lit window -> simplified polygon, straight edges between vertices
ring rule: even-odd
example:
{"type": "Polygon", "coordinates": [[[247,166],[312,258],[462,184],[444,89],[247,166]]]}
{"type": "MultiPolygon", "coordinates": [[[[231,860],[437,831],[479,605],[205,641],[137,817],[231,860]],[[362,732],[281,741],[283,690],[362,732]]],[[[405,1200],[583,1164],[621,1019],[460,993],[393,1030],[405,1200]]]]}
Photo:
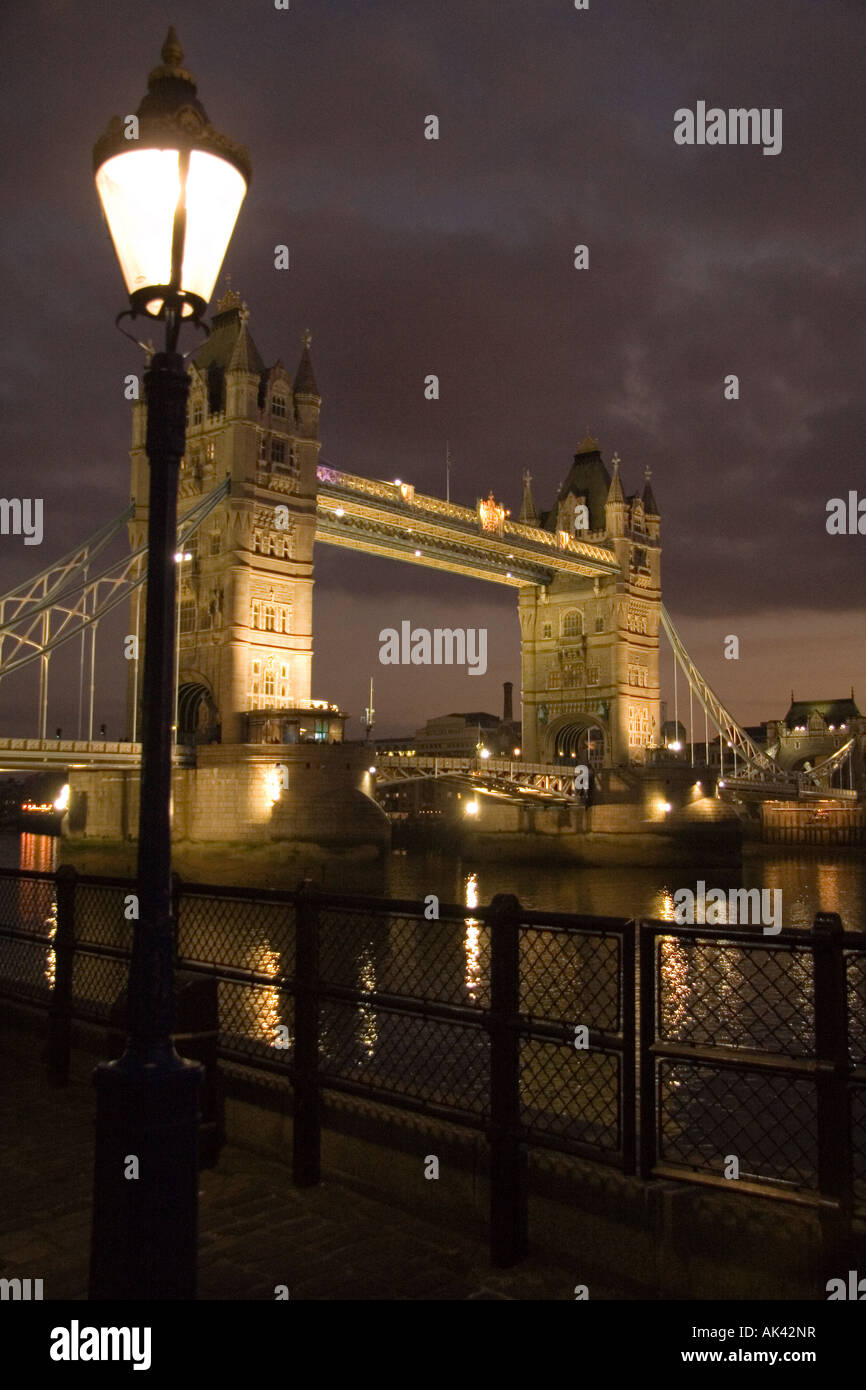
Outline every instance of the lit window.
{"type": "Polygon", "coordinates": [[[262,554],[262,533],[259,529],[254,530],[253,545],[253,552],[256,554],[262,554]]]}
{"type": "Polygon", "coordinates": [[[275,692],[275,675],[273,658],[268,658],[265,664],[263,676],[262,691],[264,700],[266,706],[272,704],[275,692]]]}
{"type": "Polygon", "coordinates": [[[561,631],[563,636],[580,636],[583,632],[583,621],[581,611],[573,609],[563,614],[561,631]]]}
{"type": "Polygon", "coordinates": [[[264,630],[270,632],[275,631],[275,608],[273,603],[266,603],[264,606],[264,630]]]}
{"type": "Polygon", "coordinates": [[[195,632],[196,628],[196,603],[192,600],[183,600],[180,605],[180,634],[187,634],[195,632]]]}

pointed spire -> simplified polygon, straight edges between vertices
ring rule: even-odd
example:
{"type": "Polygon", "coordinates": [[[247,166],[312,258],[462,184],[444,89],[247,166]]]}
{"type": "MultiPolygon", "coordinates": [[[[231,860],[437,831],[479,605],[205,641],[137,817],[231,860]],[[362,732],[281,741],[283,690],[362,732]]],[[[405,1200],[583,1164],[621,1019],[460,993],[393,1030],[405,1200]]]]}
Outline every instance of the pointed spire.
{"type": "Polygon", "coordinates": [[[308,328],[303,335],[303,349],[300,363],[296,373],[293,387],[295,396],[302,395],[310,396],[321,399],[314,374],[310,355],[311,335],[308,328]]]}
{"type": "Polygon", "coordinates": [[[652,516],[659,516],[659,512],[651,485],[652,469],[648,466],[645,467],[645,486],[643,491],[642,500],[645,513],[652,516]]]}
{"type": "Polygon", "coordinates": [[[612,460],[614,472],[607,498],[606,500],[607,504],[614,503],[620,503],[625,504],[625,498],[620,480],[619,471],[620,460],[618,454],[615,453],[612,460]]]}
{"type": "Polygon", "coordinates": [[[163,63],[168,67],[179,67],[182,61],[183,53],[173,24],[169,29],[161,51],[163,63]]]}
{"type": "Polygon", "coordinates": [[[242,304],[238,311],[239,325],[239,331],[227,365],[227,371],[241,371],[258,375],[260,371],[260,364],[257,351],[252,343],[247,325],[249,314],[246,304],[242,304]]]}
{"type": "Polygon", "coordinates": [[[539,518],[534,502],[531,489],[531,473],[527,468],[523,473],[523,499],[518,521],[522,523],[534,526],[539,526],[539,518]]]}

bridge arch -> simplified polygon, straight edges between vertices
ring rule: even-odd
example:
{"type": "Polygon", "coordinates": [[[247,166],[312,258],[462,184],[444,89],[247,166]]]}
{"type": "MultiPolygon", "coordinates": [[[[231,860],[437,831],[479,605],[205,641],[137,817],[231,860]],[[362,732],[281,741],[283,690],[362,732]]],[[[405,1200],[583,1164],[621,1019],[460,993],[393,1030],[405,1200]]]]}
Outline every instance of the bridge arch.
{"type": "Polygon", "coordinates": [[[178,692],[178,721],[177,742],[189,744],[215,742],[220,740],[220,716],[209,684],[196,675],[182,676],[178,692]]]}
{"type": "Polygon", "coordinates": [[[609,764],[611,747],[609,725],[607,719],[595,712],[585,711],[560,714],[550,723],[545,733],[544,761],[562,764],[584,763],[588,766],[598,767],[609,764]]]}

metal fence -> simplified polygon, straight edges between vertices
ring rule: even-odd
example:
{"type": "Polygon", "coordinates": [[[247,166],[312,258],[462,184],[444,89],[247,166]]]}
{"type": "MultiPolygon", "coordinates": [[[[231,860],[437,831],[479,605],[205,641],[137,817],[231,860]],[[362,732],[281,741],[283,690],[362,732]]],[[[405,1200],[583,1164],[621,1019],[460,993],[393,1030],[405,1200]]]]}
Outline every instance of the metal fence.
{"type": "MultiPolygon", "coordinates": [[[[758,932],[524,911],[517,899],[502,895],[484,908],[400,901],[330,895],[303,886],[296,893],[182,883],[175,881],[178,969],[214,980],[218,995],[218,1057],[292,1088],[295,1181],[306,1185],[319,1179],[321,1096],[328,1091],[347,1093],[454,1122],[486,1135],[491,1149],[491,1238],[497,1263],[517,1258],[526,1246],[526,1152],[543,1147],[614,1165],[622,1171],[751,1190],[833,1210],[847,1221],[866,1193],[866,936],[843,933],[838,918],[817,919],[813,931],[758,932]]],[[[127,979],[135,885],[126,881],[86,876],[64,867],[54,875],[0,870],[0,994],[44,1007],[49,1013],[49,1069],[55,1082],[67,1076],[72,1021],[109,1024],[127,979]]]]}

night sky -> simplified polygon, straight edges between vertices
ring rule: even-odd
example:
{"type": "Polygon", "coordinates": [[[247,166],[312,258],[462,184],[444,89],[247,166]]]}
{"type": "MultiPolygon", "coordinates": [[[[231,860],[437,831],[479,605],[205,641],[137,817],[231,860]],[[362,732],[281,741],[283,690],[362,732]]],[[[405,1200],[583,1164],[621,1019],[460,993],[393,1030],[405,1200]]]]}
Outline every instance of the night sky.
{"type": "MultiPolygon", "coordinates": [[[[279,357],[294,371],[307,325],[322,402],[323,461],[444,496],[445,439],[453,453],[452,498],[470,506],[490,489],[517,514],[522,468],[531,468],[537,506],[548,508],[587,429],[598,437],[607,461],[619,451],[626,492],[639,490],[648,463],[662,516],[663,598],[699,666],[742,723],[783,715],[793,686],[799,698],[866,697],[863,537],[826,534],[827,499],[866,489],[864,473],[864,65],[866,12],[860,0],[726,0],[595,0],[582,12],[570,0],[294,1],[286,12],[263,0],[174,0],[169,8],[142,0],[4,0],[0,28],[4,59],[2,208],[2,496],[43,496],[46,536],[40,549],[0,536],[0,588],[4,591],[120,510],[128,499],[129,422],[122,377],[142,369],[142,354],[112,327],[126,296],[91,178],[91,147],[111,116],[136,110],[171,21],[212,122],[249,147],[254,177],[224,267],[251,308],[251,330],[267,363],[279,357]],[[783,108],[783,148],[775,158],[755,147],[678,147],[673,138],[675,109],[708,106],[783,108]],[[273,269],[274,244],[290,246],[291,270],[273,269]],[[725,635],[740,636],[740,662],[723,660],[725,635]],[[426,374],[440,375],[441,400],[424,400],[426,374]],[[575,244],[590,246],[590,270],[573,269],[575,244]],[[739,375],[740,400],[723,399],[726,374],[739,375]],[[424,117],[439,116],[439,142],[423,139],[424,117]]],[[[360,715],[375,673],[379,733],[403,732],[446,710],[501,709],[501,681],[520,682],[516,592],[320,545],[316,552],[314,693],[360,715]],[[380,667],[377,632],[407,617],[415,626],[487,626],[490,668],[482,679],[449,669],[380,667]]],[[[122,621],[100,633],[97,720],[121,735],[122,621]]],[[[35,734],[35,673],[0,687],[0,733],[35,734]]],[[[58,657],[48,724],[75,733],[77,681],[58,657]]]]}

